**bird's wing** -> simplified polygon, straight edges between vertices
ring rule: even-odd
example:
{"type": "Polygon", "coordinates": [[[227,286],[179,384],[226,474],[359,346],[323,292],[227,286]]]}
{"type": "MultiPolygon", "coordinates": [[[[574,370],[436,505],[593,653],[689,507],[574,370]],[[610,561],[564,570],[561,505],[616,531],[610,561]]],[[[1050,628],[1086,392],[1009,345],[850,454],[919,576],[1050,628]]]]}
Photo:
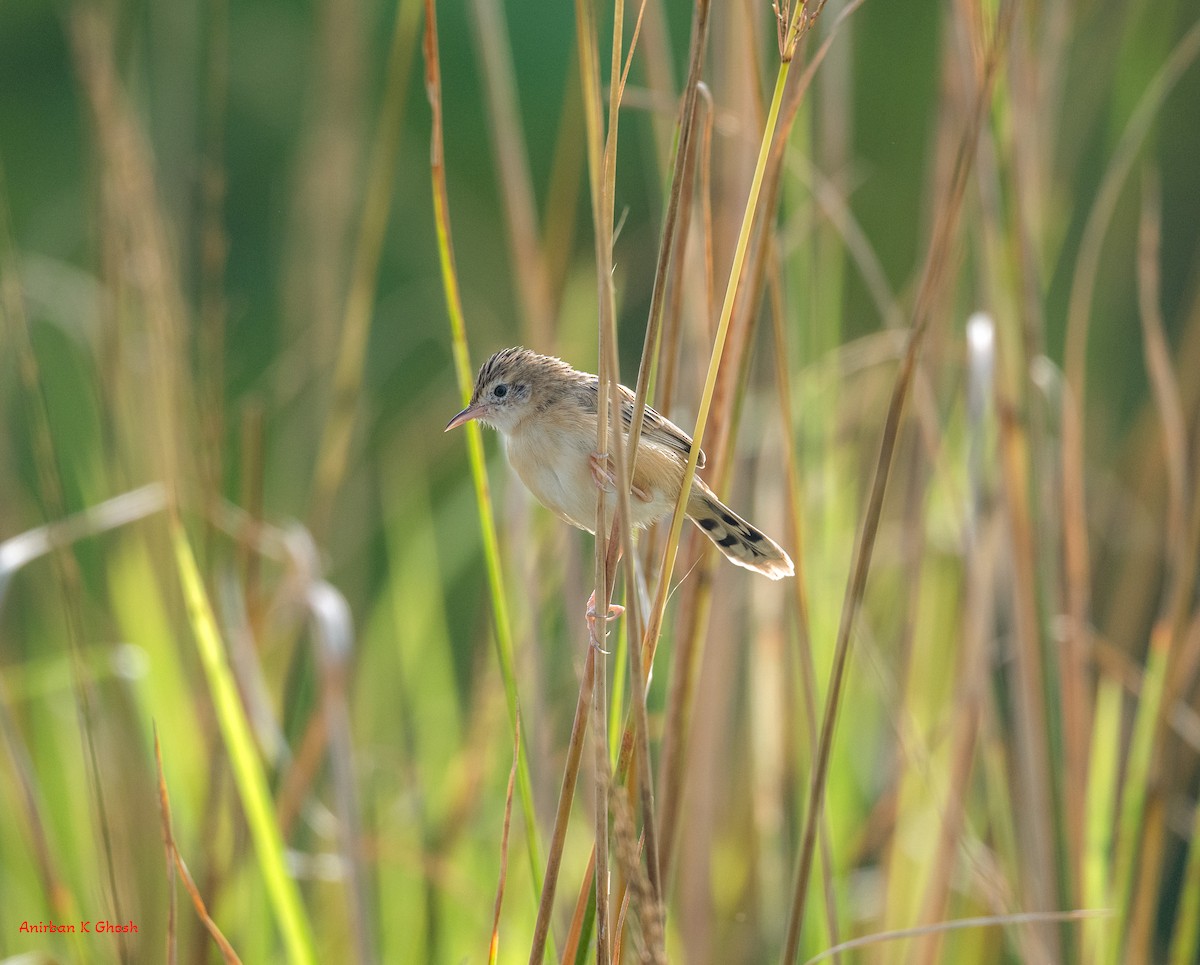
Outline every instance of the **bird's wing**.
{"type": "MultiPolygon", "coordinates": [[[[645,415],[642,433],[643,438],[667,448],[678,452],[686,458],[690,453],[694,442],[691,436],[647,404],[645,411],[645,415]]],[[[622,415],[624,424],[627,429],[632,425],[635,396],[628,388],[622,385],[622,415]]],[[[698,455],[697,468],[704,468],[706,461],[705,452],[701,449],[698,455]]]]}
{"type": "MultiPolygon", "coordinates": [[[[643,439],[678,453],[686,458],[690,454],[693,443],[691,436],[647,404],[642,432],[643,439]]],[[[627,431],[631,427],[635,405],[635,395],[627,386],[620,385],[622,400],[621,408],[623,425],[627,431]]],[[[595,376],[590,376],[585,388],[588,407],[592,413],[597,412],[598,380],[595,376]]],[[[706,454],[701,450],[698,456],[697,468],[704,468],[706,461],[706,454]]]]}

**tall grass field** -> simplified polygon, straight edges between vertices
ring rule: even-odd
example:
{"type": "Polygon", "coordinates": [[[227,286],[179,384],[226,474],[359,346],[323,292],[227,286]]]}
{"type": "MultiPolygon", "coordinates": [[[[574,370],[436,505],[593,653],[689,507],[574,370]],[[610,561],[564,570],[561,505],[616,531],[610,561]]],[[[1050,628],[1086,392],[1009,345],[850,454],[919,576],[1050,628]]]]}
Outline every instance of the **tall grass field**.
{"type": "Polygon", "coordinates": [[[455,2],[428,0],[12,0],[0,5],[0,965],[67,963],[836,963],[840,965],[1197,965],[1200,950],[1200,7],[1184,0],[923,0],[455,2]],[[590,537],[538,505],[506,463],[501,438],[474,423],[444,434],[487,357],[516,344],[600,375],[596,451],[611,454],[618,508],[614,526],[590,537]],[[632,450],[616,403],[618,382],[634,390],[633,434],[648,404],[696,438],[687,468],[787,549],[797,573],[776,583],[729,564],[682,515],[630,532],[632,450]],[[590,594],[625,611],[589,632],[590,594]]]}

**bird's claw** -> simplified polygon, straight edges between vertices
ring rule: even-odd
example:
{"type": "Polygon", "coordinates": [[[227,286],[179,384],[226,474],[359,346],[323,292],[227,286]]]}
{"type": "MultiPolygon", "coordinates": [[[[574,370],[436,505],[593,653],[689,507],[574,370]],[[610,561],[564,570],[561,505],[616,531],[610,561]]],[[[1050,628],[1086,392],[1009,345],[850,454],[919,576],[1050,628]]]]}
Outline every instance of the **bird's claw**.
{"type": "Polygon", "coordinates": [[[616,479],[612,467],[612,462],[608,453],[593,452],[587,457],[593,479],[600,490],[607,492],[615,491],[616,485],[616,479]]]}
{"type": "MultiPolygon", "coordinates": [[[[611,458],[607,453],[592,452],[588,458],[592,476],[597,488],[605,492],[616,492],[617,481],[611,458]]],[[[631,487],[631,495],[643,502],[649,502],[651,495],[645,490],[635,485],[631,487]]]]}
{"type": "MultiPolygon", "coordinates": [[[[601,638],[595,604],[595,591],[589,598],[585,612],[585,616],[592,644],[604,655],[610,653],[601,646],[601,638]]],[[[604,620],[606,624],[615,620],[625,612],[625,607],[615,604],[609,604],[604,620]]]]}

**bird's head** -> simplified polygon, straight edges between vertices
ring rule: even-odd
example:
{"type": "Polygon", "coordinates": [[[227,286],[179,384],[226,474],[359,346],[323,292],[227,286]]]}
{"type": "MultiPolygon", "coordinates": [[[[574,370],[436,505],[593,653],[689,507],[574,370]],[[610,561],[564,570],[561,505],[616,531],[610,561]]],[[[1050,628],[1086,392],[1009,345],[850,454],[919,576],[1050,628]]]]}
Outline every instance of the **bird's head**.
{"type": "Polygon", "coordinates": [[[496,353],[482,365],[477,376],[469,405],[450,420],[445,431],[458,427],[474,419],[503,433],[510,433],[535,409],[538,402],[554,392],[556,386],[565,382],[575,373],[567,364],[556,358],[540,355],[522,347],[513,347],[496,353]]]}

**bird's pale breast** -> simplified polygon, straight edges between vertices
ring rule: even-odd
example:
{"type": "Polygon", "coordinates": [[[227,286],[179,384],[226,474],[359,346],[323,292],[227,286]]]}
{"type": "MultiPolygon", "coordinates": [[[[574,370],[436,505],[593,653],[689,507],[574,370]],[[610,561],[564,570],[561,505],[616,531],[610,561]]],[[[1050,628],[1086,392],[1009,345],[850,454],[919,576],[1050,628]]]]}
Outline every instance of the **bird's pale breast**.
{"type": "MultiPolygon", "coordinates": [[[[524,484],[541,503],[565,521],[589,532],[594,532],[598,489],[591,472],[589,457],[595,451],[596,437],[594,417],[589,426],[547,413],[537,420],[527,420],[506,436],[506,452],[510,463],[524,484]]],[[[648,525],[671,511],[682,470],[681,462],[672,454],[643,440],[635,476],[635,488],[645,498],[630,497],[635,526],[640,527],[648,525]]],[[[615,493],[608,493],[606,519],[611,520],[616,502],[615,493]]]]}

